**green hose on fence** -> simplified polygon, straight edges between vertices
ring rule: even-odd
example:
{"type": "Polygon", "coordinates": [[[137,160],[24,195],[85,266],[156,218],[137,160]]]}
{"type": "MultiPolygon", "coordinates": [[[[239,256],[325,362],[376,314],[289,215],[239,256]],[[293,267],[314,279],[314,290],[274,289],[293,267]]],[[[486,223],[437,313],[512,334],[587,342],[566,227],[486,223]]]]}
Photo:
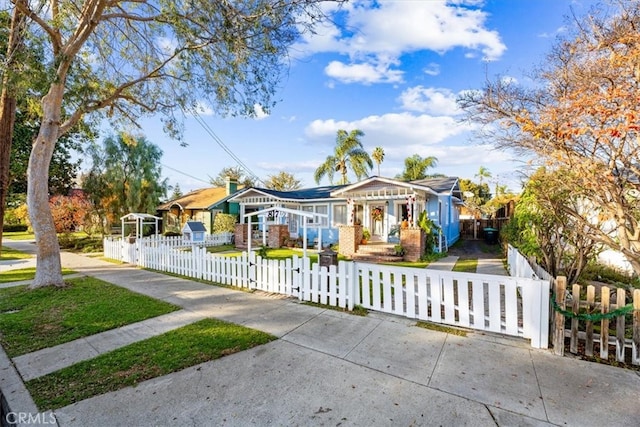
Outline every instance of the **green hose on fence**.
{"type": "Polygon", "coordinates": [[[555,311],[569,318],[577,318],[583,320],[595,322],[599,321],[603,319],[608,319],[610,320],[616,317],[625,315],[633,311],[633,304],[629,304],[607,313],[576,313],[563,309],[557,304],[555,292],[552,292],[552,305],[555,311]]]}

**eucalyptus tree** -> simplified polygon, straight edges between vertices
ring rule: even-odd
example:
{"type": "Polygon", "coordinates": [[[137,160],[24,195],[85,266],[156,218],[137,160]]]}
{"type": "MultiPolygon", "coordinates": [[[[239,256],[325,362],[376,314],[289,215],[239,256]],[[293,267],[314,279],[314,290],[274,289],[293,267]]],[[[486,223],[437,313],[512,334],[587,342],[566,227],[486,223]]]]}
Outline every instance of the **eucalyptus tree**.
{"type": "MultiPolygon", "coordinates": [[[[164,129],[170,136],[181,138],[183,112],[193,109],[202,102],[208,103],[221,115],[256,115],[256,105],[266,112],[273,106],[274,92],[285,71],[288,48],[299,39],[300,32],[312,30],[324,17],[321,0],[240,0],[235,2],[199,0],[180,2],[169,0],[140,1],[86,0],[80,3],[70,0],[12,0],[12,30],[20,17],[25,17],[25,33],[43,38],[44,54],[40,60],[47,68],[49,79],[40,103],[40,128],[32,147],[28,170],[29,179],[27,197],[38,249],[36,276],[31,286],[63,285],[59,246],[48,204],[47,184],[50,161],[57,141],[87,115],[102,114],[115,125],[134,123],[145,114],[157,114],[164,121],[164,129]]],[[[27,86],[31,77],[27,74],[16,74],[15,78],[27,86]]]]}
{"type": "Polygon", "coordinates": [[[427,177],[426,170],[437,165],[437,158],[433,156],[429,156],[424,158],[417,154],[411,156],[406,158],[404,162],[404,169],[402,173],[396,177],[403,181],[414,181],[424,179],[427,177]]]}
{"type": "Polygon", "coordinates": [[[349,169],[353,171],[357,179],[361,179],[367,176],[369,170],[374,166],[370,156],[364,149],[360,138],[364,136],[364,132],[360,130],[356,129],[348,133],[342,129],[337,131],[336,142],[333,155],[329,155],[321,165],[316,170],[314,174],[314,179],[318,184],[323,177],[327,176],[330,182],[333,183],[334,172],[339,172],[341,177],[339,184],[347,184],[349,181],[347,176],[349,169]]]}
{"type": "MultiPolygon", "coordinates": [[[[54,151],[50,165],[49,180],[48,188],[50,195],[67,195],[74,184],[84,157],[73,154],[81,154],[82,147],[94,139],[95,135],[89,127],[81,123],[76,129],[60,137],[54,151]]],[[[39,130],[39,124],[34,121],[34,117],[26,112],[20,111],[16,115],[11,149],[8,196],[27,193],[27,169],[33,140],[39,130]]]]}
{"type": "Polygon", "coordinates": [[[385,155],[384,150],[382,147],[375,147],[373,151],[371,156],[373,160],[377,165],[377,176],[380,176],[380,165],[384,159],[385,155]]]}

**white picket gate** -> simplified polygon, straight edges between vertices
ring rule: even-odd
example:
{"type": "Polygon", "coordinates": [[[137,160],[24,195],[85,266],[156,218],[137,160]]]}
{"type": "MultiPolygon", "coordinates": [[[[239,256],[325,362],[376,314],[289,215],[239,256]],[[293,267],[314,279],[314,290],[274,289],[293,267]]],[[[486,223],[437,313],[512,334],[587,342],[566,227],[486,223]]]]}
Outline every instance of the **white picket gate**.
{"type": "Polygon", "coordinates": [[[533,348],[548,348],[549,281],[534,278],[486,275],[343,261],[329,268],[310,263],[310,258],[295,257],[285,260],[262,259],[254,252],[233,257],[209,253],[202,247],[178,248],[159,244],[138,246],[137,265],[143,267],[233,286],[296,297],[303,300],[352,310],[356,305],[368,309],[420,320],[498,333],[530,339],[533,348]]]}
{"type": "Polygon", "coordinates": [[[384,265],[357,263],[358,276],[360,284],[355,303],[369,309],[432,322],[521,337],[531,339],[531,345],[536,348],[546,348],[548,344],[548,313],[549,281],[514,277],[388,266],[384,265]]]}

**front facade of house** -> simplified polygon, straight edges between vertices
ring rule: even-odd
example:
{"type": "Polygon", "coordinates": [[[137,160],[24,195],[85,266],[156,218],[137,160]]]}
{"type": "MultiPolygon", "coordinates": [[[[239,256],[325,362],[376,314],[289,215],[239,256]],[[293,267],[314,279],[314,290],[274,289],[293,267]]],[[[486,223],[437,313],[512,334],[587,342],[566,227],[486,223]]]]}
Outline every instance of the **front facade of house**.
{"type": "Polygon", "coordinates": [[[307,242],[321,246],[338,243],[340,226],[360,225],[369,231],[373,242],[394,242],[390,236],[405,221],[408,226],[416,227],[418,218],[421,212],[426,211],[428,217],[441,228],[440,241],[436,250],[444,250],[459,239],[460,232],[458,207],[461,203],[460,191],[457,178],[438,178],[409,182],[374,176],[354,184],[339,186],[330,186],[290,191],[277,191],[259,188],[248,188],[236,194],[229,201],[239,202],[240,210],[239,215],[241,224],[252,220],[254,229],[258,231],[266,229],[270,225],[287,225],[290,237],[301,237],[305,227],[307,242]],[[274,207],[287,208],[282,212],[272,212],[267,216],[252,216],[251,213],[274,207]],[[313,218],[297,215],[292,210],[316,214],[313,218]],[[303,220],[307,222],[304,228],[303,220]]]}

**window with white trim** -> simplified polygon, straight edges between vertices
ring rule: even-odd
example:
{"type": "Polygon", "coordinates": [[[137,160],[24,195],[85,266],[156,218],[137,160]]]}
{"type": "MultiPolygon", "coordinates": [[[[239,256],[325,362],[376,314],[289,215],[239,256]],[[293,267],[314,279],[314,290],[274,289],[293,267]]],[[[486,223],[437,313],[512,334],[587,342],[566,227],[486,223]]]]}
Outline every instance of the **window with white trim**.
{"type": "MultiPolygon", "coordinates": [[[[301,207],[301,210],[306,212],[315,213],[326,215],[328,211],[328,205],[305,205],[301,207]]],[[[328,225],[328,219],[326,216],[320,217],[307,218],[306,220],[308,224],[313,224],[314,226],[327,227],[328,225]]]]}
{"type": "Polygon", "coordinates": [[[335,227],[342,225],[348,225],[348,206],[345,204],[340,204],[338,205],[333,205],[333,212],[332,225],[335,227]]]}

